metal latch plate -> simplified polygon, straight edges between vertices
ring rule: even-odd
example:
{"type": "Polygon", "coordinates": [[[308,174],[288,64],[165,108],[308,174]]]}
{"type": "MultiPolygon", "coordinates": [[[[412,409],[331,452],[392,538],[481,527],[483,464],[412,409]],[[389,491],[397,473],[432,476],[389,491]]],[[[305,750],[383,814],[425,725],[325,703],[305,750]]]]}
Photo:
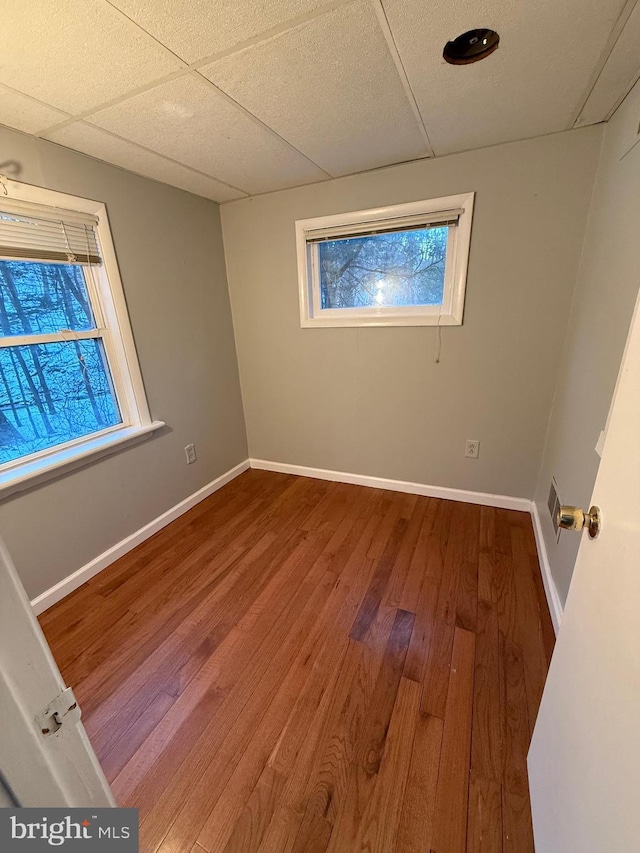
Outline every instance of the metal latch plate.
{"type": "Polygon", "coordinates": [[[81,711],[71,687],[67,687],[56,698],[52,700],[42,712],[36,716],[36,724],[43,735],[47,736],[55,733],[62,727],[63,723],[69,723],[74,724],[80,720],[81,715],[81,711]]]}

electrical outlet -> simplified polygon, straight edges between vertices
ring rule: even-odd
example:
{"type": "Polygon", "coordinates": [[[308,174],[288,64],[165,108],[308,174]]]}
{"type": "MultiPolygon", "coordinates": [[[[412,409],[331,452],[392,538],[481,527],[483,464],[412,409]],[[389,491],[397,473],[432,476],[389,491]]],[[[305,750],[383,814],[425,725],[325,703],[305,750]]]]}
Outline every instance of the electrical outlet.
{"type": "Polygon", "coordinates": [[[467,440],[466,443],[465,456],[469,458],[478,458],[479,454],[479,447],[480,443],[479,440],[467,440]]]}
{"type": "Polygon", "coordinates": [[[187,461],[187,464],[191,464],[195,462],[197,458],[196,453],[195,446],[194,444],[190,444],[185,447],[185,453],[187,461]]]}

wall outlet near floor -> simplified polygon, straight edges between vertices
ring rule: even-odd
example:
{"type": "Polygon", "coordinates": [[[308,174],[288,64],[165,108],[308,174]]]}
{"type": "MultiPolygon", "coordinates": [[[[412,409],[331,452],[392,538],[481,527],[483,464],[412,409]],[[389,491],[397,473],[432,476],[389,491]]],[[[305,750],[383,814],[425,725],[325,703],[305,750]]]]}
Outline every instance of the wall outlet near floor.
{"type": "Polygon", "coordinates": [[[197,458],[196,454],[195,445],[193,444],[188,444],[185,448],[185,452],[187,464],[191,464],[195,462],[197,458]]]}
{"type": "Polygon", "coordinates": [[[465,457],[477,459],[479,455],[479,447],[480,443],[479,440],[466,440],[465,457]]]}

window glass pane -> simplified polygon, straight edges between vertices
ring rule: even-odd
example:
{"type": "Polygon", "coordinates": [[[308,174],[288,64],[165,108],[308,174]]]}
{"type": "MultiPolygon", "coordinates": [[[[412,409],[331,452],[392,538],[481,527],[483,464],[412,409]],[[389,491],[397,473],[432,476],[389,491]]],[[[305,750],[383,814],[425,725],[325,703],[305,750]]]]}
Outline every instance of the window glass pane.
{"type": "Polygon", "coordinates": [[[88,295],[82,267],[74,265],[0,260],[0,336],[50,333],[65,329],[84,331],[96,328],[88,295]]]}
{"type": "Polygon", "coordinates": [[[443,226],[347,239],[319,242],[319,271],[322,308],[398,307],[399,306],[442,305],[443,297],[448,226],[443,226]]]}
{"type": "Polygon", "coordinates": [[[0,464],[73,440],[122,422],[105,356],[102,340],[86,340],[0,348],[0,464]]]}

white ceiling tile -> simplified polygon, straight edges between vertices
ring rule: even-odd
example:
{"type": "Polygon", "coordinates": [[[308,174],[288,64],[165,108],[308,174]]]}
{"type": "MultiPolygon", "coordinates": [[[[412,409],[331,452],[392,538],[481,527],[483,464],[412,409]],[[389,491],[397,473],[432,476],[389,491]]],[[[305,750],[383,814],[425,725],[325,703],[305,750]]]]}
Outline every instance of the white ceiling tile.
{"type": "Polygon", "coordinates": [[[331,11],[284,33],[201,68],[200,72],[332,175],[346,174],[427,155],[425,145],[371,5],[365,1],[331,11]]]}
{"type": "Polygon", "coordinates": [[[0,81],[40,100],[74,114],[82,112],[184,67],[182,63],[103,0],[2,0],[2,50],[0,54],[0,81]]]}
{"type": "Polygon", "coordinates": [[[121,10],[181,57],[190,63],[214,54],[253,37],[262,32],[316,8],[327,0],[218,0],[214,3],[209,0],[110,0],[121,10]]]}
{"type": "Polygon", "coordinates": [[[67,114],[31,99],[21,93],[0,84],[0,124],[20,130],[27,133],[36,133],[68,118],[67,114]]]}
{"type": "Polygon", "coordinates": [[[192,74],[169,82],[90,116],[88,121],[251,193],[257,193],[322,180],[325,174],[297,152],[252,119],[199,76],[192,74]]]}
{"type": "Polygon", "coordinates": [[[595,65],[624,4],[624,0],[540,0],[528,4],[511,0],[432,0],[427,15],[423,0],[383,0],[388,20],[436,153],[441,154],[561,130],[569,125],[595,65]],[[441,58],[445,42],[473,27],[488,27],[498,31],[501,38],[499,50],[485,60],[468,66],[450,66],[441,58]]]}
{"type": "Polygon", "coordinates": [[[640,4],[637,4],[631,14],[617,40],[582,110],[577,122],[578,125],[590,124],[605,120],[637,77],[640,70],[640,56],[638,50],[640,35],[640,4]]]}
{"type": "MultiPolygon", "coordinates": [[[[423,156],[428,153],[373,9],[378,0],[348,0],[327,11],[328,0],[3,0],[0,60],[0,123],[38,134],[70,115],[93,113],[87,120],[49,133],[55,141],[115,164],[222,202],[246,193],[266,192],[423,156]],[[184,73],[185,65],[171,50],[190,62],[206,59],[206,82],[198,72],[184,73]]],[[[562,130],[570,125],[587,94],[606,47],[614,47],[582,110],[578,124],[604,119],[639,71],[636,47],[640,26],[640,4],[615,42],[631,0],[407,0],[381,0],[436,155],[562,130]],[[466,67],[448,66],[441,57],[445,41],[477,25],[499,30],[501,47],[485,61],[466,67]]]]}
{"type": "Polygon", "coordinates": [[[193,171],[185,166],[169,161],[160,156],[114,136],[94,126],[81,122],[76,122],[65,127],[45,134],[45,138],[64,146],[124,168],[141,175],[175,186],[218,202],[223,202],[241,198],[244,194],[212,178],[193,171]]]}

